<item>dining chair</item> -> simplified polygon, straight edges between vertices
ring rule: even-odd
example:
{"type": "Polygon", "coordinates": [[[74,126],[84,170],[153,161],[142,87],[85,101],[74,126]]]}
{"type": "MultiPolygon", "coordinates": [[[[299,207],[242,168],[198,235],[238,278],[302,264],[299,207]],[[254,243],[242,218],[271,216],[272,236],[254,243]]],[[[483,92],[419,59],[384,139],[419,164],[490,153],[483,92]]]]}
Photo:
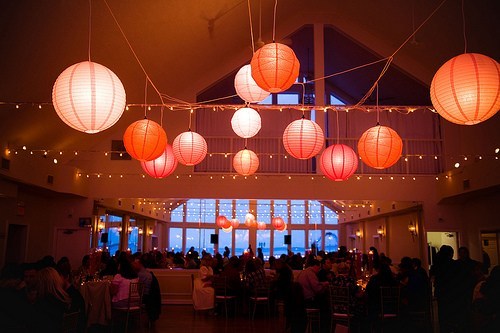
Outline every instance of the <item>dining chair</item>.
{"type": "Polygon", "coordinates": [[[80,315],[80,311],[75,311],[77,312],[65,313],[64,313],[61,326],[61,332],[64,333],[77,333],[78,331],[78,326],[80,315]]]}
{"type": "Polygon", "coordinates": [[[141,314],[143,310],[142,301],[144,289],[143,283],[137,282],[131,282],[129,289],[129,295],[127,303],[127,306],[123,307],[114,307],[113,311],[126,314],[125,325],[125,332],[129,331],[128,330],[128,325],[129,319],[131,314],[137,314],[139,319],[139,324],[141,321],[141,314]]]}
{"type": "Polygon", "coordinates": [[[250,304],[250,308],[253,311],[249,311],[249,316],[251,313],[251,318],[254,319],[256,310],[258,304],[263,304],[267,306],[267,310],[268,318],[270,315],[270,281],[266,278],[261,284],[254,287],[250,292],[249,300],[250,304]]]}
{"type": "Polygon", "coordinates": [[[391,321],[397,321],[400,315],[399,311],[400,307],[400,290],[401,290],[399,286],[392,286],[390,287],[380,287],[380,295],[381,305],[380,309],[379,318],[382,333],[383,331],[384,325],[391,321]]]}
{"type": "Polygon", "coordinates": [[[331,332],[337,323],[341,323],[347,325],[345,326],[350,327],[351,321],[353,314],[351,311],[351,298],[349,287],[337,286],[330,285],[330,301],[332,321],[331,322],[331,332]]]}
{"type": "Polygon", "coordinates": [[[227,281],[225,276],[215,276],[212,282],[212,286],[215,292],[215,300],[216,306],[219,302],[224,304],[224,308],[226,319],[228,316],[228,303],[234,302],[235,308],[236,309],[237,298],[236,295],[228,295],[227,290],[227,281]]]}

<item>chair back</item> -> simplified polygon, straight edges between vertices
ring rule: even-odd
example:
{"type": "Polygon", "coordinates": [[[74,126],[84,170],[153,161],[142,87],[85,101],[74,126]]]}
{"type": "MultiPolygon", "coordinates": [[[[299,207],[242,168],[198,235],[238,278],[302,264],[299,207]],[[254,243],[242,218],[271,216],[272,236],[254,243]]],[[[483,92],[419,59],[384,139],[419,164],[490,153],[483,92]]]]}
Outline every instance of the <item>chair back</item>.
{"type": "Polygon", "coordinates": [[[330,286],[330,302],[332,313],[350,314],[350,292],[349,287],[337,286],[330,286]]]}
{"type": "Polygon", "coordinates": [[[390,315],[399,315],[400,293],[400,286],[392,286],[390,287],[380,287],[381,298],[381,316],[390,315]]]}
{"type": "Polygon", "coordinates": [[[144,284],[140,282],[132,282],[130,283],[129,292],[128,307],[135,307],[139,306],[139,308],[142,304],[142,301],[144,289],[144,284]]]}
{"type": "Polygon", "coordinates": [[[270,286],[271,284],[269,279],[266,279],[255,285],[251,291],[251,296],[261,298],[270,297],[270,286]]]}
{"type": "Polygon", "coordinates": [[[80,316],[80,312],[76,310],[76,312],[69,313],[65,313],[63,316],[61,327],[61,332],[64,333],[77,333],[78,331],[78,324],[80,316]]]}
{"type": "Polygon", "coordinates": [[[212,286],[214,289],[216,297],[217,296],[227,296],[227,284],[226,286],[227,281],[225,276],[214,276],[213,280],[212,281],[212,286]]]}

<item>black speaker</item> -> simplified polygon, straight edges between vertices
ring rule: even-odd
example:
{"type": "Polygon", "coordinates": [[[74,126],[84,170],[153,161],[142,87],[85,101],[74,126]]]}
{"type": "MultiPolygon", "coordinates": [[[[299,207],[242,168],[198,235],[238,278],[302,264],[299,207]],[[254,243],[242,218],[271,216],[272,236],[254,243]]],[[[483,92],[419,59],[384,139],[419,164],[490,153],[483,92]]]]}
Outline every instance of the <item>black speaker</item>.
{"type": "Polygon", "coordinates": [[[103,243],[108,243],[108,233],[102,233],[101,236],[100,242],[103,243]]]}
{"type": "Polygon", "coordinates": [[[213,244],[218,244],[218,234],[211,234],[210,237],[210,243],[213,244]]]}
{"type": "Polygon", "coordinates": [[[284,244],[287,245],[291,245],[291,235],[284,235],[284,244]]]}

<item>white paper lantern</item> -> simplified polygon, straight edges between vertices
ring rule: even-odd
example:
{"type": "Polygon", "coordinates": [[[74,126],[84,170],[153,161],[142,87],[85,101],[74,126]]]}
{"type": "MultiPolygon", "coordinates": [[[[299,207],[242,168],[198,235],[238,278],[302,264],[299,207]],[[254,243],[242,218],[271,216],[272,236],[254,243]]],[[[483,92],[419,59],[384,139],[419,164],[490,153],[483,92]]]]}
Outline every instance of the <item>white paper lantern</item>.
{"type": "Polygon", "coordinates": [[[178,161],[180,163],[187,166],[191,166],[195,165],[199,163],[206,157],[207,151],[207,144],[204,138],[200,134],[191,131],[187,131],[180,134],[174,139],[172,146],[173,151],[174,155],[178,161]]]}
{"type": "Polygon", "coordinates": [[[257,155],[251,150],[245,149],[241,150],[234,156],[233,161],[233,166],[237,173],[244,176],[248,176],[254,174],[257,170],[259,166],[259,160],[257,155]]]}
{"type": "Polygon", "coordinates": [[[126,102],[126,97],[124,88],[118,77],[110,70],[104,66],[93,62],[85,61],[73,65],[69,67],[61,73],[55,82],[53,87],[52,96],[53,105],[59,117],[69,126],[79,131],[92,134],[105,130],[115,124],[123,114],[126,102]]]}
{"type": "Polygon", "coordinates": [[[250,138],[256,135],[260,131],[261,127],[261,118],[258,112],[251,108],[245,107],[236,111],[233,116],[231,120],[231,125],[233,130],[239,137],[246,138],[250,138]]]}
{"type": "Polygon", "coordinates": [[[235,77],[234,84],[235,89],[238,96],[246,102],[251,103],[257,103],[262,101],[270,95],[269,92],[259,87],[255,81],[252,77],[251,72],[251,68],[250,64],[249,64],[242,67],[237,73],[235,77]]]}

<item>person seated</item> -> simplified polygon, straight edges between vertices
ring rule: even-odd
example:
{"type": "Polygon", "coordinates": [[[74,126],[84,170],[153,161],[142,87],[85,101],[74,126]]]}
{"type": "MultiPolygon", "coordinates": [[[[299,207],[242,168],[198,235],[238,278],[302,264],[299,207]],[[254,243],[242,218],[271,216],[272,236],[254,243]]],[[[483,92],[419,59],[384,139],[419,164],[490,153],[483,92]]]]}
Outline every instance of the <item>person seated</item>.
{"type": "Polygon", "coordinates": [[[379,269],[375,268],[375,274],[371,276],[366,287],[367,308],[368,314],[372,319],[378,317],[381,308],[381,294],[380,287],[387,287],[398,286],[398,283],[393,274],[390,267],[385,263],[381,263],[378,268],[379,269]]]}
{"type": "Polygon", "coordinates": [[[59,260],[56,268],[58,272],[63,280],[63,287],[66,292],[71,298],[71,302],[69,310],[67,311],[68,313],[79,312],[79,316],[78,323],[77,332],[84,333],[86,326],[86,315],[85,302],[81,294],[71,281],[71,267],[69,261],[59,260]]]}
{"type": "Polygon", "coordinates": [[[203,258],[202,256],[201,264],[198,275],[194,280],[192,299],[193,299],[193,305],[195,310],[210,310],[214,308],[215,292],[212,286],[213,273],[212,264],[212,257],[210,254],[206,254],[203,258]]]}
{"type": "Polygon", "coordinates": [[[278,300],[283,300],[286,298],[286,294],[289,292],[292,287],[293,278],[293,273],[291,269],[285,261],[285,260],[281,258],[275,261],[275,269],[276,271],[275,278],[272,285],[272,289],[274,294],[274,298],[278,300]]]}
{"type": "Polygon", "coordinates": [[[150,322],[154,322],[158,319],[161,312],[161,295],[158,281],[153,273],[153,272],[147,270],[146,268],[150,263],[148,254],[144,254],[133,262],[133,268],[138,275],[139,282],[143,283],[144,287],[143,296],[143,304],[145,304],[147,314],[150,322]]]}
{"type": "Polygon", "coordinates": [[[139,280],[136,272],[134,271],[130,262],[126,257],[122,256],[119,258],[118,273],[114,276],[110,286],[110,292],[112,296],[112,308],[123,308],[128,306],[129,293],[130,287],[131,282],[139,282],[139,280]]]}
{"type": "Polygon", "coordinates": [[[26,295],[24,289],[25,285],[22,279],[22,266],[15,264],[7,264],[2,270],[0,278],[0,325],[4,333],[24,332],[26,329],[26,319],[31,317],[29,311],[31,307],[26,298],[26,295]]]}
{"type": "Polygon", "coordinates": [[[260,287],[265,286],[266,280],[265,270],[263,268],[263,263],[257,258],[248,260],[245,266],[245,272],[244,276],[245,286],[247,290],[251,292],[256,288],[260,287]]]}
{"type": "Polygon", "coordinates": [[[241,294],[241,289],[240,266],[240,260],[238,257],[234,256],[229,259],[228,264],[224,266],[224,268],[220,275],[222,277],[226,277],[226,287],[228,295],[233,295],[237,296],[241,294]]]}

